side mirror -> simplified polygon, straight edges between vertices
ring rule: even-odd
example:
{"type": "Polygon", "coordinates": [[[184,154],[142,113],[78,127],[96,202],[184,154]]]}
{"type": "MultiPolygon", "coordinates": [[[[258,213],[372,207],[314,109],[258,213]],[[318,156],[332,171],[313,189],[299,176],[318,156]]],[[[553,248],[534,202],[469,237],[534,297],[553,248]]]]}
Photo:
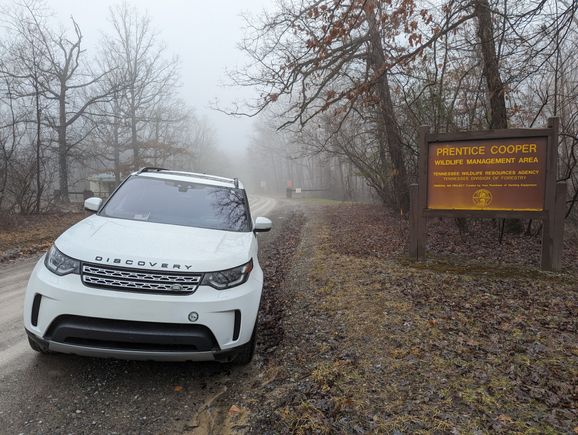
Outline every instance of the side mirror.
{"type": "Polygon", "coordinates": [[[254,232],[266,232],[271,230],[272,226],[272,221],[269,219],[265,217],[258,217],[255,219],[254,232]]]}
{"type": "Polygon", "coordinates": [[[103,200],[100,198],[96,197],[92,197],[87,199],[84,201],[84,208],[89,211],[97,212],[102,204],[103,200]]]}

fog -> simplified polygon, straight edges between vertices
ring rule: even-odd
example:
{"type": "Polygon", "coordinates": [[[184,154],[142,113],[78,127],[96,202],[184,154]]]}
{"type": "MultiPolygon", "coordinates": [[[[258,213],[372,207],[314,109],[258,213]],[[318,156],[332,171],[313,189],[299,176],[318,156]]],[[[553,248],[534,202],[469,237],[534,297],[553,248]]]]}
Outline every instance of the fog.
{"type": "MultiPolygon", "coordinates": [[[[236,154],[246,148],[252,133],[253,119],[246,117],[234,117],[215,110],[214,106],[229,108],[232,103],[256,98],[255,91],[249,88],[231,86],[226,71],[237,69],[249,61],[237,47],[243,36],[244,16],[258,16],[270,2],[263,0],[255,0],[207,2],[183,0],[133,0],[126,3],[136,6],[140,12],[147,12],[152,19],[153,26],[158,32],[158,38],[165,43],[168,53],[178,56],[180,63],[180,96],[194,108],[198,116],[206,119],[214,132],[217,145],[222,149],[236,154]]],[[[50,0],[47,4],[54,12],[57,21],[68,26],[71,15],[78,23],[86,39],[86,45],[89,50],[98,50],[103,33],[109,32],[111,28],[109,20],[111,6],[119,4],[118,0],[83,1],[73,0],[50,0]]]]}
{"type": "Polygon", "coordinates": [[[142,167],[151,166],[240,178],[254,195],[319,195],[330,199],[378,201],[405,215],[409,209],[410,185],[416,182],[420,148],[418,132],[423,125],[437,133],[546,126],[550,117],[560,118],[560,179],[573,181],[568,214],[577,213],[578,193],[577,132],[578,116],[577,4],[548,0],[533,8],[534,0],[512,4],[504,1],[448,2],[447,8],[460,7],[455,14],[431,6],[430,0],[414,0],[409,2],[269,1],[262,0],[210,2],[140,0],[87,2],[74,0],[23,0],[19,2],[0,0],[0,156],[0,210],[28,214],[77,203],[88,193],[106,196],[128,175],[142,167]],[[228,109],[260,115],[253,117],[236,117],[225,114],[228,109]]]}

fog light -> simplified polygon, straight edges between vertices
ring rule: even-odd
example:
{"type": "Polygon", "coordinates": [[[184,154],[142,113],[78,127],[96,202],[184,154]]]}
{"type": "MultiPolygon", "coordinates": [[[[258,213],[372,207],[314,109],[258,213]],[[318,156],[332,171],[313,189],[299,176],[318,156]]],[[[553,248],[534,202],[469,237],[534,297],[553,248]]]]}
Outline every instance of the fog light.
{"type": "Polygon", "coordinates": [[[199,317],[197,312],[191,312],[190,314],[189,312],[188,318],[190,322],[196,322],[198,320],[198,316],[199,317]]]}

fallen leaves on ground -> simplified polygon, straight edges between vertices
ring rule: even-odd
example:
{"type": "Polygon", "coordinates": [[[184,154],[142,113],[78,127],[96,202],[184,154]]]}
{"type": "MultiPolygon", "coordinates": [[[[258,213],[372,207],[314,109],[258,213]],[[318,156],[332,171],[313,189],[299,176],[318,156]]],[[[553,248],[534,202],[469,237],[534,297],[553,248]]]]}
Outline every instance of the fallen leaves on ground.
{"type": "Polygon", "coordinates": [[[79,213],[58,213],[31,215],[27,216],[13,215],[8,218],[4,217],[0,221],[0,263],[23,256],[36,254],[47,250],[56,238],[69,227],[89,215],[83,211],[79,213]]]}
{"type": "Polygon", "coordinates": [[[292,266],[292,260],[301,239],[301,234],[305,219],[301,213],[292,212],[282,225],[282,232],[278,237],[278,241],[269,249],[266,256],[261,265],[264,272],[264,287],[259,314],[258,347],[265,356],[266,361],[270,353],[274,352],[284,335],[282,319],[286,311],[283,302],[284,298],[282,286],[292,266]]]}
{"type": "Polygon", "coordinates": [[[540,250],[536,238],[508,235],[497,256],[497,238],[491,243],[477,231],[487,224],[474,222],[469,228],[473,235],[462,247],[464,236],[451,228],[452,222],[430,223],[429,261],[418,265],[405,258],[406,224],[379,207],[347,205],[324,208],[310,219],[303,232],[305,236],[296,256],[297,260],[282,289],[284,314],[280,316],[283,338],[268,360],[264,371],[278,373],[272,381],[255,383],[249,402],[255,411],[251,428],[256,433],[393,433],[438,432],[463,433],[510,432],[556,433],[573,431],[578,417],[578,356],[577,352],[578,270],[569,263],[577,256],[578,245],[567,243],[564,254],[565,271],[557,274],[539,271],[536,260],[540,250]],[[451,255],[440,254],[454,245],[451,255]]]}
{"type": "Polygon", "coordinates": [[[241,412],[241,410],[238,406],[234,405],[232,405],[229,409],[228,413],[230,414],[228,415],[235,415],[241,412]]]}

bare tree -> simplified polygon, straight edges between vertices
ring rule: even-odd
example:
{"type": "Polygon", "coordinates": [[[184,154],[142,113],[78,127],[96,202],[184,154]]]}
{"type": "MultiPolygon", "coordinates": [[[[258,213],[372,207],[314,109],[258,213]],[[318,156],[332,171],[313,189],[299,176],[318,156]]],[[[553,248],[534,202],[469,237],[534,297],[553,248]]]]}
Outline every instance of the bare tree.
{"type": "Polygon", "coordinates": [[[11,167],[14,163],[14,159],[17,147],[19,146],[22,136],[19,130],[19,126],[22,125],[22,120],[18,119],[14,106],[13,89],[13,83],[10,76],[5,76],[4,81],[5,99],[2,100],[4,111],[0,112],[2,125],[0,129],[0,140],[1,160],[2,166],[0,166],[0,208],[6,199],[7,187],[11,171],[11,167]]]}
{"type": "Polygon", "coordinates": [[[278,100],[285,104],[282,114],[286,120],[281,126],[297,125],[302,127],[326,112],[338,121],[328,125],[336,129],[332,134],[337,134],[349,116],[356,112],[376,125],[378,159],[371,159],[376,182],[372,184],[382,199],[403,210],[408,208],[408,181],[403,140],[390,82],[394,67],[402,65],[415,58],[443,34],[455,29],[474,15],[463,8],[456,9],[426,41],[422,41],[422,33],[418,27],[430,25],[431,13],[417,9],[414,1],[394,2],[381,2],[370,0],[348,2],[338,1],[326,1],[282,2],[275,14],[266,16],[262,23],[250,25],[252,33],[243,43],[242,48],[253,59],[254,64],[234,76],[236,83],[260,87],[263,97],[252,109],[252,116],[278,100]]]}
{"type": "MultiPolygon", "coordinates": [[[[43,23],[45,12],[40,4],[32,0],[19,8],[6,10],[5,14],[7,19],[6,23],[14,36],[12,40],[2,41],[3,59],[0,65],[0,74],[4,76],[6,83],[13,81],[14,85],[10,88],[9,96],[10,100],[26,100],[25,106],[31,100],[33,110],[24,109],[27,113],[25,119],[20,121],[34,125],[34,167],[35,191],[34,212],[39,213],[41,206],[41,202],[45,187],[43,180],[44,149],[43,136],[43,111],[47,110],[42,95],[42,89],[46,86],[45,79],[42,69],[46,67],[38,42],[38,35],[37,31],[41,22],[43,23]]],[[[8,104],[13,114],[14,110],[14,101],[9,101],[8,104]]]]}
{"type": "Polygon", "coordinates": [[[92,111],[96,127],[90,138],[92,149],[96,151],[96,157],[105,162],[104,166],[109,167],[111,161],[116,184],[120,183],[123,174],[127,172],[121,157],[123,153],[127,148],[129,138],[125,120],[121,107],[123,94],[126,90],[126,84],[123,77],[122,68],[112,63],[110,57],[105,52],[100,60],[102,69],[111,71],[101,83],[103,90],[112,90],[110,99],[98,103],[92,111]]]}
{"type": "Polygon", "coordinates": [[[140,125],[149,121],[158,103],[172,94],[178,79],[177,69],[178,63],[175,58],[169,60],[165,59],[165,47],[157,42],[157,35],[152,28],[150,18],[146,15],[141,15],[135,8],[129,6],[126,2],[110,9],[110,18],[115,32],[106,40],[106,52],[109,57],[109,64],[119,67],[124,83],[124,90],[120,95],[120,109],[130,128],[130,141],[129,145],[133,153],[133,167],[137,168],[144,163],[141,153],[142,141],[139,137],[140,125]]]}
{"type": "Polygon", "coordinates": [[[72,18],[73,32],[72,40],[65,33],[55,34],[48,29],[38,25],[39,42],[43,50],[43,54],[48,62],[48,67],[42,71],[48,79],[43,91],[45,97],[57,103],[57,113],[48,118],[48,123],[57,132],[59,175],[60,199],[68,202],[69,183],[68,176],[68,157],[71,150],[79,145],[93,129],[91,125],[85,125],[85,131],[79,130],[71,141],[69,134],[72,126],[79,121],[84,121],[88,124],[92,121],[86,117],[89,108],[99,102],[111,99],[112,89],[101,90],[96,86],[110,71],[95,73],[88,66],[81,63],[85,52],[82,48],[82,33],[76,22],[72,18]]]}
{"type": "Polygon", "coordinates": [[[504,85],[500,75],[498,56],[496,52],[496,42],[491,10],[488,0],[474,0],[474,11],[478,24],[478,34],[483,62],[483,71],[486,81],[489,96],[490,116],[490,120],[489,124],[491,129],[502,129],[507,128],[507,117],[504,85]]]}

